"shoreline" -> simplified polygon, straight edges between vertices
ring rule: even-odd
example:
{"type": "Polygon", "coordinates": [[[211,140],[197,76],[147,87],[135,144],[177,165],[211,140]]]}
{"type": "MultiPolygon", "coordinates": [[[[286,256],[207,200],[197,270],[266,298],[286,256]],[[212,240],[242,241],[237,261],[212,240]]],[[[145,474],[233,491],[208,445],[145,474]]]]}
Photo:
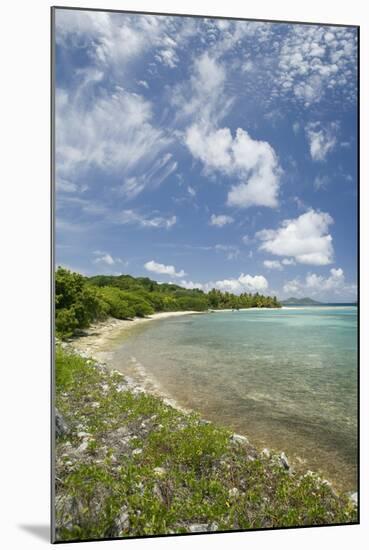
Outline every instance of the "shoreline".
{"type": "Polygon", "coordinates": [[[76,352],[89,352],[90,357],[99,360],[101,359],[101,354],[105,355],[108,350],[104,349],[107,344],[113,342],[118,336],[129,332],[133,327],[154,321],[161,320],[173,317],[188,315],[199,315],[207,312],[189,311],[177,311],[173,312],[165,312],[155,313],[147,317],[136,317],[131,320],[121,320],[111,317],[103,321],[91,324],[87,329],[84,329],[83,334],[74,337],[68,340],[68,343],[74,348],[76,352]]]}
{"type": "Polygon", "coordinates": [[[260,451],[246,438],[202,418],[197,414],[184,414],[155,397],[131,385],[120,372],[78,354],[69,344],[64,342],[57,351],[57,363],[61,380],[56,395],[55,500],[55,535],[58,542],[173,534],[222,531],[249,530],[259,526],[271,528],[357,523],[357,505],[348,494],[336,492],[330,483],[312,471],[301,471],[290,465],[285,454],[266,449],[260,451]]]}
{"type": "MultiPolygon", "coordinates": [[[[182,407],[170,394],[162,390],[160,385],[146,370],[144,366],[138,363],[137,374],[133,376],[119,369],[112,361],[113,349],[106,346],[117,344],[122,341],[116,339],[120,336],[129,337],[130,329],[148,322],[186,315],[196,315],[226,311],[230,312],[233,310],[209,310],[204,312],[194,311],[181,311],[156,313],[144,318],[135,318],[131,320],[119,320],[111,317],[105,320],[91,325],[79,335],[69,340],[66,346],[72,348],[74,352],[86,359],[92,359],[103,365],[112,373],[116,372],[124,376],[128,388],[135,393],[141,393],[161,399],[167,405],[184,414],[198,413],[195,409],[182,407]]],[[[346,492],[355,503],[357,492],[357,486],[354,490],[346,492]]],[[[234,432],[235,437],[249,439],[249,434],[241,434],[234,432]]],[[[258,451],[269,453],[272,449],[266,448],[258,451]]],[[[202,415],[202,421],[213,423],[202,415]]],[[[297,469],[302,471],[301,465],[293,464],[297,469]]],[[[264,308],[247,308],[251,309],[266,309],[264,308]]],[[[331,485],[331,481],[324,480],[331,485]]]]}
{"type": "Polygon", "coordinates": [[[91,324],[88,328],[83,331],[83,335],[79,335],[69,340],[67,345],[83,358],[92,359],[105,365],[112,372],[116,371],[125,377],[128,386],[135,392],[140,392],[160,398],[166,404],[183,413],[188,414],[195,411],[191,409],[183,407],[173,398],[167,393],[163,391],[157,381],[147,373],[146,369],[140,364],[136,365],[138,376],[131,376],[116,367],[111,361],[113,351],[111,348],[107,349],[107,345],[116,343],[118,336],[128,336],[131,329],[135,327],[146,323],[175,317],[208,313],[209,311],[202,312],[189,310],[190,311],[161,312],[142,318],[137,317],[131,320],[121,320],[110,317],[106,320],[91,324]]]}

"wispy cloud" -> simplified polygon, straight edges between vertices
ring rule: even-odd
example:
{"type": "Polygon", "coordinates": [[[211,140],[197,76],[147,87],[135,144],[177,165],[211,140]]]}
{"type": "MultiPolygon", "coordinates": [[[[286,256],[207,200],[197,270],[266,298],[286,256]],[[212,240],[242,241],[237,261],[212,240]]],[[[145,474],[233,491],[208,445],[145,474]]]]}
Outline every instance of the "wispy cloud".
{"type": "Polygon", "coordinates": [[[210,225],[218,227],[222,227],[228,224],[230,224],[234,222],[234,220],[231,216],[227,215],[218,215],[212,214],[210,220],[210,225]]]}
{"type": "Polygon", "coordinates": [[[123,224],[136,224],[142,227],[147,228],[163,228],[168,229],[175,225],[177,221],[176,215],[166,218],[159,216],[150,217],[133,210],[124,210],[118,214],[115,219],[116,223],[123,224]]]}
{"type": "Polygon", "coordinates": [[[139,176],[132,176],[126,178],[120,190],[122,196],[128,199],[133,199],[143,191],[148,188],[152,190],[157,189],[165,179],[177,169],[177,162],[173,160],[172,154],[166,153],[155,161],[151,167],[146,172],[139,176]]]}
{"type": "Polygon", "coordinates": [[[312,123],[309,123],[306,128],[306,133],[309,143],[311,157],[313,161],[323,161],[329,153],[333,150],[336,145],[339,126],[337,122],[332,122],[324,126],[319,122],[312,123]]]}
{"type": "Polygon", "coordinates": [[[250,291],[272,292],[274,278],[280,280],[282,272],[293,271],[290,284],[297,280],[305,292],[317,292],[319,283],[327,294],[334,280],[343,280],[339,273],[311,273],[308,284],[305,267],[330,265],[334,259],[331,211],[337,224],[334,245],[343,270],[349,272],[344,246],[353,250],[351,199],[354,185],[343,185],[344,178],[356,179],[352,163],[356,145],[349,118],[356,101],[356,30],[352,28],[297,25],[195,18],[150,16],[138,14],[57,10],[56,22],[57,58],[57,70],[56,135],[57,236],[63,245],[74,244],[72,249],[58,247],[58,255],[74,266],[79,247],[85,247],[76,263],[85,263],[85,271],[111,272],[122,266],[121,245],[134,270],[148,271],[142,266],[151,255],[150,245],[170,247],[163,263],[151,261],[178,282],[181,278],[188,287],[228,289],[235,292],[250,291]],[[263,254],[257,261],[263,268],[258,275],[250,275],[254,244],[263,254]],[[186,257],[186,277],[177,266],[178,257],[186,257]],[[332,171],[338,147],[343,156],[332,171]],[[205,271],[219,269],[220,276],[212,277],[205,271]],[[345,193],[345,200],[336,201],[334,193],[345,193]],[[225,271],[232,264],[238,270],[230,274],[225,271]],[[203,255],[209,262],[198,270],[203,255]],[[150,229],[161,241],[149,239],[150,229]],[[348,227],[343,245],[343,224],[348,227]]]}
{"type": "Polygon", "coordinates": [[[327,175],[317,175],[314,180],[313,185],[315,190],[319,191],[320,190],[326,190],[329,183],[330,179],[327,175]]]}
{"type": "Polygon", "coordinates": [[[281,270],[284,268],[279,260],[265,260],[263,263],[263,264],[267,269],[276,270],[281,270]]]}
{"type": "Polygon", "coordinates": [[[232,245],[216,244],[214,248],[216,252],[222,252],[226,254],[226,258],[229,260],[237,260],[240,255],[240,250],[236,245],[232,245]]]}
{"type": "Polygon", "coordinates": [[[162,130],[152,124],[152,107],[149,101],[138,95],[130,93],[118,87],[111,93],[105,93],[97,97],[89,104],[78,100],[78,93],[71,94],[61,89],[56,93],[56,160],[58,176],[76,185],[80,177],[90,169],[97,168],[108,174],[128,174],[135,168],[139,167],[138,173],[145,173],[149,164],[155,162],[157,155],[171,142],[162,130]]]}

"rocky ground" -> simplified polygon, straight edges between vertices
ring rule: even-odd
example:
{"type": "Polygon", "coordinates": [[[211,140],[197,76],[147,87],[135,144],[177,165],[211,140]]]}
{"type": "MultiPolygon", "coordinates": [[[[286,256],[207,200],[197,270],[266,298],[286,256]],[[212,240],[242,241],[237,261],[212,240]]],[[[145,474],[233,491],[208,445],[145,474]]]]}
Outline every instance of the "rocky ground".
{"type": "Polygon", "coordinates": [[[56,454],[55,458],[56,526],[56,540],[80,540],[179,533],[193,533],[288,526],[351,523],[357,522],[356,504],[346,495],[338,495],[328,482],[312,472],[295,472],[284,453],[279,455],[265,449],[261,453],[251,445],[247,438],[218,427],[194,414],[177,410],[159,398],[145,393],[142,388],[124,378],[122,374],[88,358],[86,352],[75,353],[69,344],[60,344],[56,350],[56,454]]]}

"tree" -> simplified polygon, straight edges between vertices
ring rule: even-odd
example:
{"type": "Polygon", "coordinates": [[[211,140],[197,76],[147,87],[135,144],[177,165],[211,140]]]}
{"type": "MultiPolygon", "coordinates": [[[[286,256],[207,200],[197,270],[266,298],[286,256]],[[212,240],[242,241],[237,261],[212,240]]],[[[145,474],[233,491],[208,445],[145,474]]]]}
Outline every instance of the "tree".
{"type": "Polygon", "coordinates": [[[104,318],[109,315],[119,319],[129,319],[136,316],[143,317],[150,315],[156,311],[175,311],[184,310],[205,311],[210,308],[219,309],[231,308],[236,309],[254,307],[281,307],[276,297],[265,296],[258,294],[242,293],[238,296],[228,292],[223,292],[214,288],[207,293],[199,289],[185,289],[178,285],[166,283],[160,284],[146,277],[136,278],[129,275],[112,276],[108,275],[100,275],[88,278],[60,267],[56,270],[55,283],[56,329],[58,336],[65,338],[72,336],[76,330],[88,327],[91,322],[104,318]]]}

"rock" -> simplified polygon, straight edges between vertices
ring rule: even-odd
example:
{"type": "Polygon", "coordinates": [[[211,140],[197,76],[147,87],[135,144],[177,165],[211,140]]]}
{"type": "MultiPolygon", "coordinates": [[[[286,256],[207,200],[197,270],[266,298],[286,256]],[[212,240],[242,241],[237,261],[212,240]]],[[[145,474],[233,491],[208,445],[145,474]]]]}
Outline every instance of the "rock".
{"type": "Polygon", "coordinates": [[[61,437],[69,434],[69,428],[63,417],[55,407],[55,431],[56,437],[61,437]]]}
{"type": "Polygon", "coordinates": [[[249,442],[248,438],[239,434],[234,433],[231,437],[231,441],[235,443],[244,444],[248,444],[249,442]]]}
{"type": "Polygon", "coordinates": [[[238,488],[234,487],[230,489],[228,493],[230,498],[234,498],[238,496],[239,495],[239,491],[238,488]]]}
{"type": "Polygon", "coordinates": [[[142,453],[144,451],[140,448],[135,448],[134,450],[133,448],[132,454],[134,455],[138,455],[142,453]]]}
{"type": "Polygon", "coordinates": [[[211,421],[204,419],[200,419],[199,422],[200,425],[207,425],[211,424],[211,421]]]}
{"type": "Polygon", "coordinates": [[[323,485],[327,486],[331,488],[332,487],[332,483],[328,480],[327,479],[323,479],[322,484],[323,485]]]}
{"type": "Polygon", "coordinates": [[[192,524],[187,527],[188,531],[194,533],[199,533],[212,531],[216,531],[220,528],[216,522],[212,522],[211,524],[200,523],[192,524]]]}
{"type": "Polygon", "coordinates": [[[264,448],[262,451],[262,456],[263,454],[266,458],[270,458],[270,450],[268,448],[264,448]]]}
{"type": "Polygon", "coordinates": [[[160,477],[164,476],[167,472],[165,468],[161,467],[155,467],[154,470],[155,474],[160,477]]]}
{"type": "Polygon", "coordinates": [[[162,501],[163,500],[163,496],[159,485],[157,484],[159,483],[155,483],[153,489],[153,495],[157,497],[158,499],[162,501]]]}
{"type": "Polygon", "coordinates": [[[130,522],[129,517],[128,510],[127,506],[123,506],[119,514],[114,523],[115,528],[115,532],[116,532],[118,536],[123,532],[129,530],[130,526],[130,522]]]}
{"type": "Polygon", "coordinates": [[[78,453],[83,452],[88,448],[89,442],[85,439],[84,439],[80,446],[77,449],[77,451],[78,453]]]}
{"type": "Polygon", "coordinates": [[[56,528],[63,527],[61,528],[69,530],[73,528],[74,524],[73,518],[80,516],[83,510],[82,503],[78,501],[75,497],[67,494],[67,495],[56,496],[55,500],[56,518],[56,528]],[[58,525],[58,520],[62,524],[58,525]]]}
{"type": "Polygon", "coordinates": [[[77,433],[77,437],[81,438],[82,439],[88,438],[91,437],[91,434],[87,432],[81,431],[77,433]]]}
{"type": "Polygon", "coordinates": [[[283,467],[287,470],[291,469],[286,455],[283,451],[280,455],[280,462],[283,467]]]}
{"type": "Polygon", "coordinates": [[[123,438],[127,436],[130,432],[128,428],[129,427],[122,425],[124,426],[119,427],[118,429],[114,431],[114,435],[120,438],[123,438]]]}
{"type": "Polygon", "coordinates": [[[188,527],[188,531],[194,533],[199,533],[209,531],[209,528],[208,524],[203,524],[197,523],[199,524],[193,524],[189,526],[188,527]]]}
{"type": "Polygon", "coordinates": [[[329,488],[334,497],[340,498],[338,494],[333,487],[332,483],[328,480],[327,479],[323,479],[321,482],[321,485],[323,485],[329,488]]]}
{"type": "MultiPolygon", "coordinates": [[[[138,482],[136,485],[136,491],[140,493],[141,494],[143,494],[144,490],[144,484],[142,482],[138,482]]],[[[142,513],[139,511],[136,513],[139,515],[142,513]]]]}
{"type": "Polygon", "coordinates": [[[164,397],[162,400],[164,404],[170,407],[173,407],[173,400],[164,397]]]}
{"type": "Polygon", "coordinates": [[[349,497],[352,503],[354,503],[356,506],[358,503],[358,493],[356,492],[354,492],[350,494],[349,497]]]}

